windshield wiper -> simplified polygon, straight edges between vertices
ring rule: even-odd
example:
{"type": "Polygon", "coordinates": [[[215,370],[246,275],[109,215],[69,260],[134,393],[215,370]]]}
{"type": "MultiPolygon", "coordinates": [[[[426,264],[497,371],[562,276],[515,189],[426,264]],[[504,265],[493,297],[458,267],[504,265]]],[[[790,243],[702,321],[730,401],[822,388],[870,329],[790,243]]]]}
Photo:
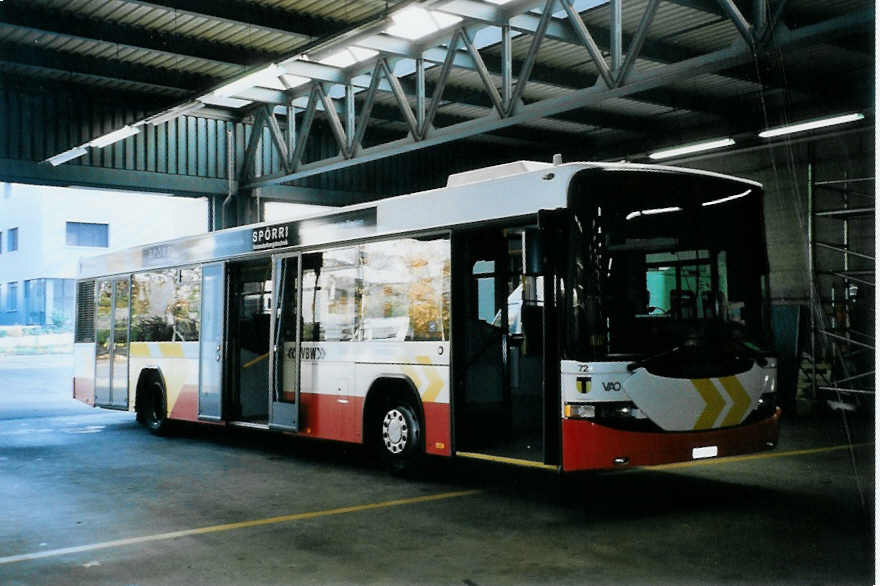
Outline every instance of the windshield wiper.
{"type": "Polygon", "coordinates": [[[667,350],[628,364],[626,368],[631,372],[639,368],[645,367],[649,363],[655,360],[677,352],[682,346],[677,346],[669,350],[667,350]]]}

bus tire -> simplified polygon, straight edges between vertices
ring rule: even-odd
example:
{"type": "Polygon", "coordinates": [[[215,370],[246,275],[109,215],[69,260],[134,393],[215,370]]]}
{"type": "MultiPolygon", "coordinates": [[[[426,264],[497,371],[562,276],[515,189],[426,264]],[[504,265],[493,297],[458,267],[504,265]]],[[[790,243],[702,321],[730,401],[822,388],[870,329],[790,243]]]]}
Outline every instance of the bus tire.
{"type": "Polygon", "coordinates": [[[143,409],[139,409],[140,418],[143,423],[151,433],[161,436],[166,434],[168,430],[169,422],[167,418],[167,412],[164,386],[160,377],[155,375],[150,377],[143,391],[143,409]]]}
{"type": "Polygon", "coordinates": [[[402,473],[412,471],[421,457],[423,450],[422,426],[416,410],[409,402],[399,399],[392,399],[386,403],[384,408],[379,411],[379,415],[374,425],[379,434],[376,445],[381,457],[392,473],[402,473]]]}

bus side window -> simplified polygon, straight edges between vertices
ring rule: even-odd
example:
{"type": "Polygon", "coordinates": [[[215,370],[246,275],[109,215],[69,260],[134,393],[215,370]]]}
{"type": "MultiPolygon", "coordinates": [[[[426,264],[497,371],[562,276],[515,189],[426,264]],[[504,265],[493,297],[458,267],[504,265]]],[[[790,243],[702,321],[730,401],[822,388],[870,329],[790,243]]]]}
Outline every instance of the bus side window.
{"type": "Polygon", "coordinates": [[[492,260],[478,260],[474,263],[472,271],[474,282],[476,304],[475,302],[476,318],[488,324],[493,325],[496,320],[499,309],[496,305],[495,280],[495,262],[492,260]]]}

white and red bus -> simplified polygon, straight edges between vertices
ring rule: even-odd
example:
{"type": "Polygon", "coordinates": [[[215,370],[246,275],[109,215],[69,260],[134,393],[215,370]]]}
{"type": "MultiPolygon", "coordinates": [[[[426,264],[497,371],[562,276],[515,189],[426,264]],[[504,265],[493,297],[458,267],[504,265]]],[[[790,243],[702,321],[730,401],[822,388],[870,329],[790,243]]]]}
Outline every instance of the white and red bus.
{"type": "Polygon", "coordinates": [[[769,353],[768,270],[760,184],[709,172],[634,164],[518,162],[451,176],[447,187],[358,205],[295,221],[239,227],[83,259],[79,278],[75,335],[74,398],[96,406],[133,411],[152,431],[161,432],[174,420],[282,431],[305,437],[373,444],[395,468],[424,454],[478,458],[565,471],[648,465],[751,452],[774,447],[778,436],[775,358],[769,353]]]}

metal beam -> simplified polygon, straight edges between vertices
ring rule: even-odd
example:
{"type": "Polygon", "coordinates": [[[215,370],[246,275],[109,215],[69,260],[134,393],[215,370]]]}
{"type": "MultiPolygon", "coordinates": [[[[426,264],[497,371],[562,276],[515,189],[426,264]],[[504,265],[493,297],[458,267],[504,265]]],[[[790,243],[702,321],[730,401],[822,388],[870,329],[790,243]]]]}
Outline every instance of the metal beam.
{"type": "Polygon", "coordinates": [[[352,155],[348,147],[348,139],[341,121],[337,112],[337,106],[327,94],[321,83],[314,83],[313,87],[320,98],[324,112],[328,120],[333,135],[339,147],[339,151],[344,157],[348,158],[352,155]]]}
{"type": "Polygon", "coordinates": [[[411,108],[406,95],[399,81],[384,58],[379,61],[385,76],[391,87],[392,91],[401,113],[410,131],[411,136],[417,140],[421,138],[421,131],[417,120],[411,108]]]}
{"type": "Polygon", "coordinates": [[[742,37],[750,46],[754,45],[756,41],[752,24],[747,21],[733,1],[734,0],[717,0],[720,5],[727,16],[734,24],[742,37]]]}
{"type": "Polygon", "coordinates": [[[474,45],[466,30],[462,29],[459,35],[468,51],[475,63],[477,72],[483,83],[484,88],[492,100],[499,117],[504,117],[506,113],[503,102],[499,93],[478,50],[474,45]]]}
{"type": "Polygon", "coordinates": [[[622,35],[622,0],[610,0],[610,8],[611,12],[610,21],[610,31],[611,35],[610,42],[611,64],[611,70],[615,76],[619,76],[622,65],[622,48],[623,44],[622,35]]]}
{"type": "Polygon", "coordinates": [[[854,340],[848,337],[844,336],[825,330],[818,330],[819,333],[830,338],[841,341],[848,344],[873,350],[875,349],[875,346],[854,340]]]}
{"type": "Polygon", "coordinates": [[[816,241],[813,243],[817,246],[844,254],[854,256],[868,260],[875,260],[874,256],[856,251],[850,250],[840,245],[824,242],[816,241]]]}
{"type": "Polygon", "coordinates": [[[512,94],[507,102],[502,101],[502,108],[506,108],[505,114],[510,115],[516,109],[521,101],[524,89],[531,75],[537,56],[538,51],[543,40],[549,23],[556,0],[547,0],[542,12],[538,27],[533,35],[531,44],[519,72],[516,85],[512,94]]]}
{"type": "Polygon", "coordinates": [[[313,83],[308,102],[298,134],[296,146],[290,162],[289,168],[294,172],[300,166],[306,143],[310,133],[312,124],[314,120],[317,104],[319,100],[318,91],[313,83]]]}
{"type": "Polygon", "coordinates": [[[649,0],[637,30],[629,45],[625,60],[620,69],[617,75],[616,83],[619,85],[623,83],[641,51],[644,43],[647,37],[647,33],[656,13],[657,8],[659,4],[659,0],[649,0]]]}
{"type": "Polygon", "coordinates": [[[256,112],[251,131],[245,151],[241,169],[237,172],[240,183],[245,183],[252,172],[255,172],[255,160],[262,137],[262,131],[263,127],[266,123],[266,116],[272,113],[266,108],[259,108],[256,112]]]}
{"type": "MultiPolygon", "coordinates": [[[[629,81],[620,87],[609,89],[598,85],[573,91],[564,96],[546,99],[523,106],[516,115],[505,118],[488,116],[441,129],[429,129],[423,141],[415,141],[409,138],[364,149],[353,159],[330,158],[304,165],[295,173],[263,177],[253,181],[248,187],[276,184],[381,158],[475,135],[550,116],[570,110],[600,103],[610,98],[622,97],[663,86],[673,81],[691,76],[717,71],[752,61],[751,51],[742,46],[734,46],[650,71],[633,73],[629,81]]],[[[811,42],[828,35],[840,34],[849,31],[852,27],[870,25],[873,21],[872,10],[863,10],[773,37],[772,48],[792,47],[811,42]]]]}
{"type": "Polygon", "coordinates": [[[570,23],[574,31],[579,38],[581,43],[587,50],[602,79],[609,88],[615,85],[609,68],[601,51],[579,15],[575,10],[568,0],[560,0],[567,15],[570,23]]]}
{"type": "MultiPolygon", "coordinates": [[[[138,171],[70,164],[57,167],[15,159],[0,159],[0,181],[39,185],[94,187],[167,194],[191,197],[214,196],[227,196],[228,180],[224,178],[213,178],[143,171],[138,171]]],[[[279,185],[263,187],[262,199],[326,205],[345,205],[377,198],[374,194],[317,189],[279,185]]]]}
{"type": "Polygon", "coordinates": [[[279,153],[283,167],[288,168],[290,155],[287,143],[272,109],[266,106],[265,119],[267,126],[269,129],[271,138],[275,147],[279,153]]]}

